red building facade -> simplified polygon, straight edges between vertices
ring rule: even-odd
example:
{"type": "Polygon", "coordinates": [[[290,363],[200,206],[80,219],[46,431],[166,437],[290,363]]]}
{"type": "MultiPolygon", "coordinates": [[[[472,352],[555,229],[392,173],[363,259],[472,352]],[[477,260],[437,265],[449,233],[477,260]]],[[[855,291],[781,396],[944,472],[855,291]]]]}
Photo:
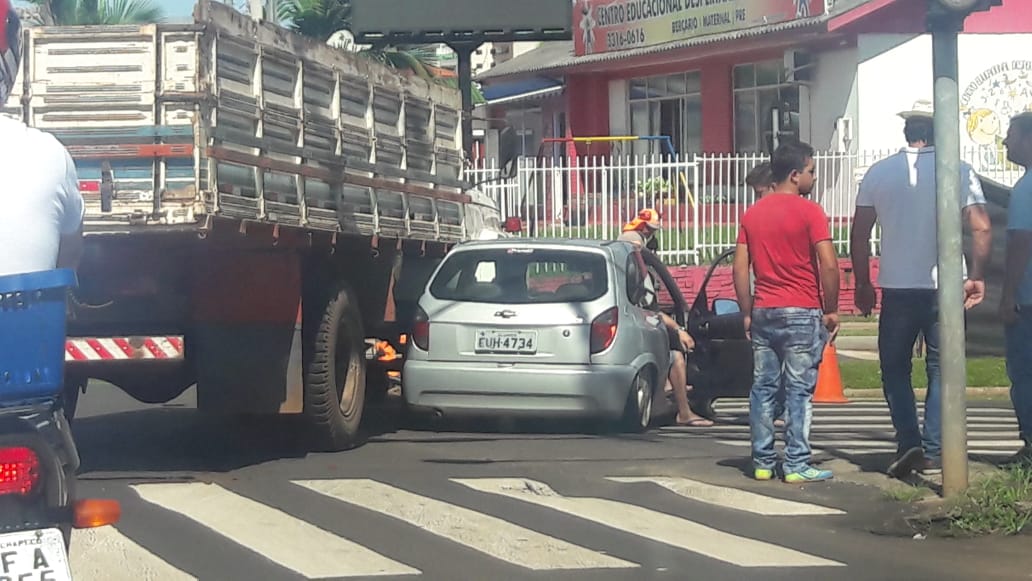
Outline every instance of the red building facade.
{"type": "MultiPolygon", "coordinates": [[[[563,89],[552,95],[541,125],[535,128],[536,138],[630,135],[668,135],[679,154],[726,153],[768,153],[784,138],[803,139],[823,151],[856,152],[860,138],[896,130],[864,120],[859,94],[868,101],[891,97],[894,87],[858,88],[859,70],[874,38],[921,35],[924,31],[924,0],[732,0],[715,3],[678,0],[577,0],[574,12],[574,42],[540,48],[483,75],[480,79],[488,87],[545,78],[563,89]]],[[[994,35],[1032,32],[1032,11],[1027,0],[1003,0],[1003,5],[968,17],[964,33],[994,35]]],[[[685,267],[677,274],[688,296],[694,296],[700,267],[685,267]]],[[[852,276],[847,267],[843,272],[842,306],[851,308],[852,276]]],[[[578,144],[579,154],[604,155],[610,152],[610,144],[578,144]]],[[[526,105],[518,100],[492,108],[492,117],[499,117],[526,105]]],[[[925,62],[900,62],[899,67],[912,67],[916,74],[930,74],[931,54],[925,62]]],[[[730,289],[729,272],[716,285],[730,289]]],[[[524,150],[529,154],[536,148],[532,144],[524,150]]]]}

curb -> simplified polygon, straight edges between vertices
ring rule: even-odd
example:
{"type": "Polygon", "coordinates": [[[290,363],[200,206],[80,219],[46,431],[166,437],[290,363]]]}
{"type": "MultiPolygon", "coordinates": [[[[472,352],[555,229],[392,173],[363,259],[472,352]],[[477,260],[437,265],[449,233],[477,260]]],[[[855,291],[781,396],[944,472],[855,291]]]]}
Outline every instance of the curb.
{"type": "MultiPolygon", "coordinates": [[[[1009,397],[1010,391],[1010,387],[992,387],[988,388],[966,388],[967,399],[972,399],[996,397],[1009,397]]],[[[868,400],[872,399],[883,400],[884,397],[881,389],[876,388],[874,389],[845,389],[844,394],[848,399],[868,400]]],[[[928,389],[921,388],[914,390],[916,396],[924,398],[928,389]]]]}

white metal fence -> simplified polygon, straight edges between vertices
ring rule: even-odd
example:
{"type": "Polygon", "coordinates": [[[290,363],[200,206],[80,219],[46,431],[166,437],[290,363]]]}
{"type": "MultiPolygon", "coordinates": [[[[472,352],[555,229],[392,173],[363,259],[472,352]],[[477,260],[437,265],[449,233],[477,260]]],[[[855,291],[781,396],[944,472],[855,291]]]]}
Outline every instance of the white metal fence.
{"type": "MultiPolygon", "coordinates": [[[[498,171],[491,161],[466,173],[472,183],[494,180],[479,186],[497,202],[503,217],[522,217],[525,237],[612,239],[618,236],[623,224],[634,218],[639,209],[649,207],[659,210],[663,218],[663,229],[659,236],[660,255],[668,264],[705,264],[735,244],[740,218],[755,199],[754,191],[744,183],[748,172],[767,158],[762,156],[734,154],[686,156],[598,156],[520,159],[515,178],[498,180],[498,171]]],[[[831,221],[832,237],[841,256],[850,252],[850,228],[859,184],[870,165],[896,152],[892,151],[851,153],[821,153],[816,156],[818,182],[812,198],[821,204],[831,221]]],[[[1010,187],[1020,176],[1021,169],[979,151],[963,151],[964,156],[981,175],[1010,187]]],[[[871,249],[878,253],[877,231],[871,249]]]]}

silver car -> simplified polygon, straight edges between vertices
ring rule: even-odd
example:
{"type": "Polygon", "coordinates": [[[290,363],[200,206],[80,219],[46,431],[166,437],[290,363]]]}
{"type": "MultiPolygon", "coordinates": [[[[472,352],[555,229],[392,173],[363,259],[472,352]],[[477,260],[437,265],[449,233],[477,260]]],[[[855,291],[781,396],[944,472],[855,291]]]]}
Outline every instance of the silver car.
{"type": "Polygon", "coordinates": [[[402,375],[404,397],[412,410],[452,415],[555,417],[573,416],[622,421],[627,430],[644,431],[650,424],[655,394],[662,395],[670,363],[669,335],[657,313],[637,305],[652,304],[645,263],[639,251],[626,242],[563,240],[509,239],[467,243],[452,250],[433,275],[420,301],[402,375]]]}

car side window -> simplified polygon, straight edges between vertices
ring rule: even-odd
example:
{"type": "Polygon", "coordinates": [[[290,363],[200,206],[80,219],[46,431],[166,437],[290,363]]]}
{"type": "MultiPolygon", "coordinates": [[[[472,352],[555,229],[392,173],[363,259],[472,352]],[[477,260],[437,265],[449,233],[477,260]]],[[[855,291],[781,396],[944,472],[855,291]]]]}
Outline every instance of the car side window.
{"type": "Polygon", "coordinates": [[[641,288],[642,280],[641,271],[635,259],[636,253],[631,253],[627,259],[625,270],[626,274],[626,290],[627,296],[633,303],[633,298],[637,296],[641,288]]]}

